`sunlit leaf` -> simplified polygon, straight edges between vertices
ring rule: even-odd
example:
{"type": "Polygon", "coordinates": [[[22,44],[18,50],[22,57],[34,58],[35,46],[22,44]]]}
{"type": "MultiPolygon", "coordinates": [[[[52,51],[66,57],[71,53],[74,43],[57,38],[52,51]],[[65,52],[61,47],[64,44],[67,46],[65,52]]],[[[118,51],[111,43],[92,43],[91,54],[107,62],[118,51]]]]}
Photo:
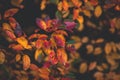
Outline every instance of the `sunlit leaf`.
{"type": "Polygon", "coordinates": [[[91,18],[92,15],[90,11],[88,10],[83,10],[84,15],[90,18],[91,18]]]}
{"type": "Polygon", "coordinates": [[[79,15],[80,10],[78,9],[73,9],[73,20],[77,19],[79,15]]]}
{"type": "Polygon", "coordinates": [[[66,31],[62,30],[58,30],[53,33],[58,34],[59,34],[63,35],[68,36],[68,33],[66,31]]]}
{"type": "Polygon", "coordinates": [[[4,55],[3,51],[0,50],[0,64],[3,64],[5,61],[5,53],[4,55]]]}
{"type": "Polygon", "coordinates": [[[68,58],[68,57],[65,50],[62,48],[58,49],[57,50],[57,56],[59,61],[64,64],[65,63],[67,62],[68,58]]]}
{"type": "Polygon", "coordinates": [[[61,1],[60,1],[57,6],[57,8],[60,12],[62,10],[62,6],[63,6],[61,1]]]}
{"type": "Polygon", "coordinates": [[[36,61],[41,62],[44,56],[43,51],[41,49],[37,49],[35,52],[35,53],[34,57],[36,61]]]}
{"type": "Polygon", "coordinates": [[[102,10],[101,6],[98,5],[98,7],[97,5],[94,11],[95,18],[96,16],[97,18],[101,16],[102,12],[102,10]]]}
{"type": "Polygon", "coordinates": [[[68,2],[65,0],[62,1],[63,10],[67,11],[69,8],[68,2]]]}
{"type": "Polygon", "coordinates": [[[10,17],[16,14],[16,13],[20,10],[16,8],[12,8],[7,10],[6,10],[4,14],[4,18],[10,17]]]}
{"type": "Polygon", "coordinates": [[[46,8],[46,0],[42,0],[41,4],[40,5],[40,9],[43,10],[46,8]]]}
{"type": "Polygon", "coordinates": [[[41,20],[43,19],[37,18],[36,21],[36,23],[40,29],[46,30],[47,29],[47,25],[46,25],[45,21],[41,20]]]}
{"type": "Polygon", "coordinates": [[[22,45],[18,44],[11,44],[10,43],[9,48],[13,48],[11,49],[18,51],[24,50],[24,47],[22,45]]]}
{"type": "Polygon", "coordinates": [[[87,63],[83,62],[85,63],[80,64],[79,68],[79,72],[82,74],[86,72],[88,67],[87,63]]]}
{"type": "Polygon", "coordinates": [[[28,40],[23,36],[19,37],[15,40],[26,49],[31,49],[32,47],[28,44],[28,40]]]}
{"type": "Polygon", "coordinates": [[[20,61],[21,59],[21,54],[17,53],[19,54],[16,54],[15,58],[16,62],[20,61]]]}
{"type": "Polygon", "coordinates": [[[30,66],[31,62],[30,57],[28,55],[24,55],[22,58],[23,64],[23,68],[24,70],[28,70],[30,66]]]}

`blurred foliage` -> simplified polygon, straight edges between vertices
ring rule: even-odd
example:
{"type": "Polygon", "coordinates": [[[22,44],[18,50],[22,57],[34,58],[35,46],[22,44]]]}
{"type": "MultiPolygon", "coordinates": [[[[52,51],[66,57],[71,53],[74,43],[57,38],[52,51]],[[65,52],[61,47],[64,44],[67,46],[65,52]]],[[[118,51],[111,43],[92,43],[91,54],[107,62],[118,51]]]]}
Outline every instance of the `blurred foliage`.
{"type": "Polygon", "coordinates": [[[28,0],[30,1],[22,0],[0,0],[0,80],[120,80],[120,36],[120,0],[28,0]]]}

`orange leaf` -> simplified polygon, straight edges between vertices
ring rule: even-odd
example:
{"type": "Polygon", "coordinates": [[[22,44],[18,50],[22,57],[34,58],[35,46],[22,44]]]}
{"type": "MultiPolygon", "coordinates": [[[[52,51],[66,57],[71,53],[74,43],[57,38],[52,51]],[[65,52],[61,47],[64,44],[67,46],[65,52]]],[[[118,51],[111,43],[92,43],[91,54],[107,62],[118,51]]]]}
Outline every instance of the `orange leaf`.
{"type": "Polygon", "coordinates": [[[69,6],[67,0],[63,0],[62,3],[63,8],[66,12],[68,10],[69,6]]]}
{"type": "Polygon", "coordinates": [[[22,56],[18,53],[15,58],[16,62],[20,61],[21,57],[22,56]]]}
{"type": "Polygon", "coordinates": [[[98,5],[95,9],[94,14],[96,18],[97,16],[97,18],[101,16],[102,12],[102,10],[101,6],[98,5]]]}
{"type": "Polygon", "coordinates": [[[46,8],[46,0],[42,0],[41,4],[40,5],[40,9],[43,10],[46,8]]]}
{"type": "Polygon", "coordinates": [[[19,10],[20,9],[14,8],[10,9],[9,8],[6,12],[5,10],[4,17],[5,18],[10,17],[16,14],[19,10]]]}
{"type": "Polygon", "coordinates": [[[22,46],[19,44],[11,44],[10,43],[9,48],[15,49],[13,50],[19,51],[24,50],[23,46],[22,46]]]}
{"type": "Polygon", "coordinates": [[[35,44],[35,47],[38,49],[42,48],[43,42],[42,40],[38,39],[35,44]]]}
{"type": "Polygon", "coordinates": [[[3,64],[5,60],[5,55],[0,49],[0,64],[3,64]]]}
{"type": "Polygon", "coordinates": [[[80,10],[78,9],[73,9],[73,20],[77,19],[79,15],[80,10]]]}
{"type": "Polygon", "coordinates": [[[39,67],[38,66],[34,64],[30,64],[30,69],[36,71],[40,70],[39,69],[39,67]]]}
{"type": "Polygon", "coordinates": [[[40,68],[39,71],[40,72],[39,76],[45,80],[49,80],[49,74],[50,72],[48,68],[40,68]]]}
{"type": "Polygon", "coordinates": [[[16,41],[25,48],[29,47],[28,46],[28,40],[23,36],[22,36],[18,38],[17,37],[16,41]]]}
{"type": "Polygon", "coordinates": [[[57,56],[59,61],[64,64],[67,62],[68,58],[67,54],[63,48],[59,48],[61,49],[57,49],[57,56]]]}
{"type": "Polygon", "coordinates": [[[24,55],[22,59],[23,61],[23,69],[25,70],[29,69],[31,61],[30,62],[30,57],[28,55],[24,55]]]}

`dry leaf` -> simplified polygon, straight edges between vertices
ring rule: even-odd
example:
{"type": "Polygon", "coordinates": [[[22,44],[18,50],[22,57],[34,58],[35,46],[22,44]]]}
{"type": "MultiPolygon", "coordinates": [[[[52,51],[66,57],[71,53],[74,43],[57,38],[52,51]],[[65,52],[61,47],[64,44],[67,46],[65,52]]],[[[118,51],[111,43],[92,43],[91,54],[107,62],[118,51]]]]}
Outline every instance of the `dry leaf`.
{"type": "Polygon", "coordinates": [[[84,15],[90,18],[91,18],[92,15],[90,11],[88,10],[83,10],[84,15]]]}
{"type": "Polygon", "coordinates": [[[112,47],[110,43],[106,43],[105,48],[104,47],[105,52],[107,55],[111,53],[112,49],[112,47]]]}
{"type": "Polygon", "coordinates": [[[62,2],[60,1],[57,6],[57,9],[60,11],[62,11],[62,2]]]}
{"type": "Polygon", "coordinates": [[[24,55],[22,59],[23,63],[23,69],[25,70],[29,69],[31,62],[30,57],[28,55],[24,55]]]}
{"type": "Polygon", "coordinates": [[[97,70],[100,71],[104,71],[103,67],[101,66],[96,66],[97,70]]]}
{"type": "Polygon", "coordinates": [[[85,62],[81,64],[80,64],[79,68],[79,72],[82,74],[86,72],[88,67],[87,63],[85,62]]]}
{"type": "Polygon", "coordinates": [[[35,52],[35,53],[34,57],[36,61],[41,62],[44,56],[43,51],[41,49],[37,49],[35,52]]]}
{"type": "Polygon", "coordinates": [[[94,11],[95,18],[96,16],[97,18],[101,16],[102,12],[102,9],[100,5],[96,6],[96,7],[94,11]]]}
{"type": "Polygon", "coordinates": [[[46,8],[46,0],[42,0],[41,4],[40,5],[40,9],[43,10],[46,8]]]}
{"type": "Polygon", "coordinates": [[[61,17],[66,18],[69,14],[70,13],[69,10],[65,11],[62,11],[63,16],[61,17]]]}

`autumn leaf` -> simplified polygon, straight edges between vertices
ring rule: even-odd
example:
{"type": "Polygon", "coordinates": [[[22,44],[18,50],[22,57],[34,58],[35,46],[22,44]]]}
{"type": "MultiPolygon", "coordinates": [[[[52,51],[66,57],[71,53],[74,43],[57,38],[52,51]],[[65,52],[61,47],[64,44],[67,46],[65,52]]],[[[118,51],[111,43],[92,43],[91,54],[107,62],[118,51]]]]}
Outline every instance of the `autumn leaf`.
{"type": "Polygon", "coordinates": [[[16,37],[12,29],[11,30],[11,26],[7,23],[3,23],[2,26],[3,26],[2,29],[6,34],[8,37],[14,40],[16,37]]]}
{"type": "Polygon", "coordinates": [[[22,45],[18,44],[10,44],[9,47],[10,48],[14,49],[12,50],[20,51],[24,50],[24,47],[22,45]]]}
{"type": "Polygon", "coordinates": [[[109,44],[111,43],[106,43],[105,47],[104,48],[105,52],[107,55],[111,53],[112,49],[111,45],[109,44]]]}
{"type": "Polygon", "coordinates": [[[77,19],[79,15],[80,10],[78,9],[73,9],[73,20],[77,19]]]}
{"type": "Polygon", "coordinates": [[[57,46],[61,47],[65,47],[65,39],[63,35],[56,35],[52,37],[54,38],[54,40],[57,45],[57,46]]]}
{"type": "Polygon", "coordinates": [[[28,40],[23,36],[19,37],[15,40],[26,49],[31,49],[32,47],[28,44],[28,40]]]}
{"type": "Polygon", "coordinates": [[[39,67],[38,66],[34,64],[30,64],[30,69],[36,71],[40,70],[39,69],[39,67]]]}
{"type": "Polygon", "coordinates": [[[40,72],[39,75],[40,77],[46,80],[50,80],[49,79],[50,70],[47,68],[40,68],[39,71],[40,72]]]}
{"type": "Polygon", "coordinates": [[[82,74],[86,72],[88,67],[87,62],[86,64],[85,62],[81,64],[79,68],[79,72],[82,74]]]}
{"type": "Polygon", "coordinates": [[[20,4],[24,1],[22,0],[11,0],[11,4],[16,7],[23,8],[24,6],[20,4]]]}
{"type": "Polygon", "coordinates": [[[30,66],[31,62],[30,57],[28,55],[24,55],[22,58],[23,64],[23,68],[24,70],[28,70],[30,66]]]}
{"type": "Polygon", "coordinates": [[[16,54],[15,58],[16,62],[20,61],[21,57],[21,54],[19,53],[17,54],[16,54]]]}
{"type": "Polygon", "coordinates": [[[41,62],[44,56],[43,51],[41,49],[37,49],[35,52],[34,59],[39,62],[41,62]]]}
{"type": "Polygon", "coordinates": [[[4,18],[11,17],[16,14],[16,13],[20,10],[16,8],[12,8],[7,10],[6,10],[4,14],[4,18]]]}
{"type": "Polygon", "coordinates": [[[38,39],[35,43],[35,47],[38,49],[42,48],[43,42],[43,40],[38,39]]]}
{"type": "Polygon", "coordinates": [[[63,48],[59,48],[58,50],[57,48],[57,56],[59,61],[64,64],[67,62],[68,58],[68,57],[65,50],[63,48]]]}
{"type": "Polygon", "coordinates": [[[43,10],[46,8],[46,0],[42,0],[41,4],[40,5],[40,9],[43,10]]]}
{"type": "Polygon", "coordinates": [[[0,50],[0,64],[3,64],[5,61],[5,53],[4,55],[3,51],[0,50]]]}
{"type": "Polygon", "coordinates": [[[94,11],[95,18],[96,16],[97,18],[101,16],[102,12],[102,9],[100,5],[96,6],[96,7],[94,11]]]}
{"type": "Polygon", "coordinates": [[[76,23],[74,22],[66,21],[64,22],[66,27],[65,26],[66,30],[67,30],[71,32],[72,32],[72,30],[76,27],[76,23]]]}
{"type": "Polygon", "coordinates": [[[36,21],[36,23],[40,29],[46,30],[47,29],[47,25],[46,25],[45,21],[44,21],[41,19],[37,18],[36,21]]]}
{"type": "Polygon", "coordinates": [[[67,0],[63,0],[62,3],[63,10],[67,11],[69,8],[69,6],[67,0]]]}
{"type": "Polygon", "coordinates": [[[57,6],[57,9],[60,11],[62,11],[62,6],[63,6],[61,1],[60,1],[57,6]]]}

